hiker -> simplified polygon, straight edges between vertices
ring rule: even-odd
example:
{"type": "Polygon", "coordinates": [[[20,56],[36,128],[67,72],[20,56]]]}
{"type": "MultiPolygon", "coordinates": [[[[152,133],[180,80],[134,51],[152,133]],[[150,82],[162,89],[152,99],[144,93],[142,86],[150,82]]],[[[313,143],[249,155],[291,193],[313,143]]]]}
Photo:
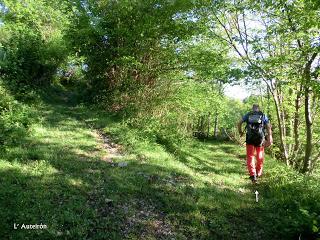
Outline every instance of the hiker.
{"type": "Polygon", "coordinates": [[[241,137],[244,133],[241,127],[244,122],[246,123],[246,153],[247,167],[249,172],[250,178],[254,184],[257,182],[257,178],[261,176],[262,174],[264,158],[264,147],[271,146],[273,141],[272,136],[271,126],[269,122],[268,118],[264,113],[259,110],[259,105],[253,103],[252,111],[248,113],[242,117],[238,124],[238,130],[241,137]],[[256,153],[256,164],[254,163],[255,151],[256,153]],[[266,135],[265,130],[268,130],[266,135]]]}

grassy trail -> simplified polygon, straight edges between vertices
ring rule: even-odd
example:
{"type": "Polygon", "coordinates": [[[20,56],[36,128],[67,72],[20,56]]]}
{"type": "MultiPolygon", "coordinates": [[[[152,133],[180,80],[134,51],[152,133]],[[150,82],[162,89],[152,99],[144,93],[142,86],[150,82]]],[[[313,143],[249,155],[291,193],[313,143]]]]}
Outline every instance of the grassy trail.
{"type": "Polygon", "coordinates": [[[36,112],[41,121],[33,125],[29,138],[21,139],[19,146],[9,148],[0,158],[0,202],[1,206],[0,217],[2,223],[0,229],[1,239],[294,239],[305,230],[306,226],[293,219],[304,216],[294,204],[295,199],[287,196],[293,192],[302,196],[305,205],[309,204],[310,194],[314,194],[310,201],[317,197],[317,192],[300,185],[302,178],[288,183],[274,175],[275,172],[286,172],[289,177],[294,174],[267,157],[265,167],[266,173],[259,186],[253,187],[247,178],[244,162],[244,150],[230,143],[216,142],[203,143],[195,141],[183,144],[179,147],[151,142],[138,137],[138,130],[130,129],[102,114],[84,108],[71,106],[63,103],[41,105],[36,112]],[[111,163],[103,143],[91,125],[101,128],[112,135],[114,139],[125,146],[123,156],[113,158],[111,163]],[[14,224],[46,224],[48,228],[44,230],[12,229],[14,224]],[[260,203],[255,202],[254,189],[260,192],[260,203]],[[118,167],[117,162],[125,162],[128,166],[118,167]],[[302,192],[307,191],[307,196],[302,192]]]}

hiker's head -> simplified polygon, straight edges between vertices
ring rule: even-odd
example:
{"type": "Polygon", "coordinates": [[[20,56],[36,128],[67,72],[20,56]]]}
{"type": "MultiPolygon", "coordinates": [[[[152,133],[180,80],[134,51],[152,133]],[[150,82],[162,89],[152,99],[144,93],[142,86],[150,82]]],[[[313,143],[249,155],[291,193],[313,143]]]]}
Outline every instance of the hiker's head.
{"type": "Polygon", "coordinates": [[[252,109],[253,111],[258,112],[260,109],[258,104],[253,104],[252,109]]]}

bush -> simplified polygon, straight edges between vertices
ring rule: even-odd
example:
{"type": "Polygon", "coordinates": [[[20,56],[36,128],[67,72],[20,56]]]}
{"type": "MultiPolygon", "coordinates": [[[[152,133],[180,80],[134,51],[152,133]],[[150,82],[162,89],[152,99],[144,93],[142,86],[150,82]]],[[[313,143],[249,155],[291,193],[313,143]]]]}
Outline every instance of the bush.
{"type": "Polygon", "coordinates": [[[0,148],[4,150],[6,146],[11,145],[18,142],[22,138],[25,136],[31,123],[29,116],[30,114],[30,108],[17,102],[8,92],[5,88],[0,85],[0,148]]]}

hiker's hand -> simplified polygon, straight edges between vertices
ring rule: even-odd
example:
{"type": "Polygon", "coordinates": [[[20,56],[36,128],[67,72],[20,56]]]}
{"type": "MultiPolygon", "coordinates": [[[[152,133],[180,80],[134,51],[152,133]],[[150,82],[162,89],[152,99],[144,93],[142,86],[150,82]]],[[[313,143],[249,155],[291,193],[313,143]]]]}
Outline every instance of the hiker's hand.
{"type": "Polygon", "coordinates": [[[268,138],[264,145],[266,147],[268,147],[272,145],[273,143],[273,141],[271,137],[269,140],[268,138]]]}

